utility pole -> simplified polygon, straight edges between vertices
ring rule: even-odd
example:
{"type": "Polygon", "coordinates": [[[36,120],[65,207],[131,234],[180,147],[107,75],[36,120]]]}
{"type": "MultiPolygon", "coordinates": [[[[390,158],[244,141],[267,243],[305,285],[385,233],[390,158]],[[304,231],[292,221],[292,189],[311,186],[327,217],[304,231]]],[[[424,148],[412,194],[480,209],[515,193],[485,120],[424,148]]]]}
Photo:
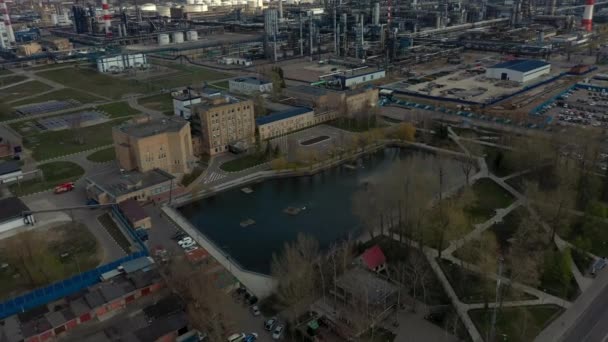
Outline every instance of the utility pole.
{"type": "Polygon", "coordinates": [[[496,293],[495,306],[493,312],[490,330],[489,335],[487,341],[489,342],[493,342],[495,341],[497,313],[499,304],[501,300],[501,281],[503,270],[503,258],[499,256],[498,263],[498,274],[496,288],[496,293]]]}
{"type": "Polygon", "coordinates": [[[303,29],[302,24],[303,26],[302,19],[302,14],[300,11],[299,15],[300,37],[299,41],[300,47],[300,55],[303,56],[303,29]]]}

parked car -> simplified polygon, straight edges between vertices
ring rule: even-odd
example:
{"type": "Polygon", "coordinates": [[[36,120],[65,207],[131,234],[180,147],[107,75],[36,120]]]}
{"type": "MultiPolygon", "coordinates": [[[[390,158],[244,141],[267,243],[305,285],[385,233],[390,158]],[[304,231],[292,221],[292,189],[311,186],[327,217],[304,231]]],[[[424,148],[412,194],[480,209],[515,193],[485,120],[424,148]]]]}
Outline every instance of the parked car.
{"type": "Polygon", "coordinates": [[[192,240],[189,241],[191,242],[186,243],[181,245],[182,248],[185,249],[192,247],[196,245],[196,242],[192,240]]]}
{"type": "Polygon", "coordinates": [[[199,249],[199,247],[195,245],[188,247],[184,249],[186,253],[191,252],[195,250],[199,249]]]}
{"type": "Polygon", "coordinates": [[[272,336],[272,337],[274,340],[278,340],[282,338],[284,330],[284,326],[282,325],[278,325],[274,330],[272,336]]]}
{"type": "Polygon", "coordinates": [[[253,333],[246,335],[246,337],[241,341],[246,342],[253,342],[257,340],[258,334],[256,333],[253,333]]]}
{"type": "Polygon", "coordinates": [[[185,232],[181,231],[177,231],[172,237],[172,239],[177,241],[182,239],[188,236],[185,232]]]}
{"type": "Polygon", "coordinates": [[[262,314],[261,313],[258,306],[256,305],[254,305],[250,307],[251,312],[254,316],[258,316],[262,314]]]}
{"type": "Polygon", "coordinates": [[[178,245],[183,246],[192,242],[193,242],[193,239],[190,237],[188,236],[178,241],[178,245]]]}
{"type": "Polygon", "coordinates": [[[239,342],[243,340],[246,336],[244,333],[237,333],[230,335],[227,339],[228,342],[239,342]]]}
{"type": "Polygon", "coordinates": [[[264,325],[264,329],[267,331],[272,331],[275,326],[278,322],[277,318],[275,317],[273,317],[265,321],[264,325]]]}
{"type": "Polygon", "coordinates": [[[594,262],[591,268],[590,272],[593,277],[595,277],[598,271],[602,270],[606,266],[607,262],[606,263],[606,258],[600,258],[594,262]]]}

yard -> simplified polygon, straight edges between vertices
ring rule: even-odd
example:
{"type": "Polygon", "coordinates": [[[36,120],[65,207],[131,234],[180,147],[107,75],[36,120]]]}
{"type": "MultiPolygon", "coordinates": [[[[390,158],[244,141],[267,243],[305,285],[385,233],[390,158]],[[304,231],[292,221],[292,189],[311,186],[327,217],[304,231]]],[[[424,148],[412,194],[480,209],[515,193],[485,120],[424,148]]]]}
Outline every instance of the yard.
{"type": "Polygon", "coordinates": [[[145,97],[138,99],[138,103],[143,106],[150,109],[162,112],[166,115],[169,116],[173,115],[173,102],[171,94],[164,93],[166,94],[161,94],[145,97]]]}
{"type": "Polygon", "coordinates": [[[76,89],[69,88],[65,88],[59,90],[53,91],[46,94],[28,99],[11,103],[14,107],[28,104],[44,102],[54,100],[74,100],[79,102],[82,104],[86,104],[102,100],[102,99],[92,94],[87,93],[76,89]]]}
{"type": "Polygon", "coordinates": [[[116,118],[137,115],[142,113],[129,106],[128,102],[121,101],[123,102],[116,102],[98,106],[95,109],[106,113],[112,118],[116,118]]]}
{"type": "Polygon", "coordinates": [[[512,204],[514,199],[513,196],[489,178],[482,178],[475,182],[472,187],[476,198],[475,204],[466,209],[467,214],[471,216],[473,223],[481,223],[486,221],[495,215],[496,209],[505,208],[512,204]]]}
{"type": "Polygon", "coordinates": [[[116,159],[115,151],[114,147],[110,147],[108,148],[102,149],[92,153],[86,157],[90,161],[100,163],[108,162],[116,159]]]}
{"type": "MultiPolygon", "coordinates": [[[[527,306],[507,308],[503,308],[497,316],[496,333],[497,341],[523,342],[532,341],[540,332],[540,331],[562,312],[562,308],[550,305],[544,305],[540,306],[527,306]]],[[[480,332],[483,337],[488,335],[491,324],[491,318],[493,310],[478,309],[469,311],[469,315],[480,332]]]]}
{"type": "Polygon", "coordinates": [[[84,169],[77,164],[66,161],[55,161],[39,165],[38,168],[42,171],[43,177],[42,179],[38,178],[11,184],[9,188],[14,195],[19,196],[23,196],[29,194],[47,190],[53,188],[57,185],[63,183],[76,180],[84,174],[84,169]]]}
{"type": "MultiPolygon", "coordinates": [[[[465,303],[476,303],[493,302],[496,296],[496,282],[481,275],[464,269],[461,266],[442,259],[437,261],[441,268],[460,300],[465,303]]],[[[503,299],[507,301],[536,299],[536,297],[512,288],[503,288],[503,299]]]]}
{"type": "Polygon", "coordinates": [[[148,80],[148,83],[155,83],[152,81],[159,80],[156,83],[156,90],[192,85],[201,85],[199,83],[217,80],[229,77],[227,74],[208,68],[201,67],[189,64],[182,64],[168,61],[154,60],[151,63],[165,66],[178,72],[170,75],[165,75],[148,80]]]}
{"type": "Polygon", "coordinates": [[[7,103],[14,100],[19,100],[27,96],[35,95],[39,93],[47,91],[52,89],[51,87],[41,82],[33,80],[0,90],[0,102],[4,102],[7,103]]]}
{"type": "Polygon", "coordinates": [[[9,69],[0,69],[0,76],[4,75],[8,75],[14,73],[9,69]]]}
{"type": "Polygon", "coordinates": [[[248,169],[249,168],[254,167],[263,163],[267,162],[269,160],[262,154],[249,154],[230,161],[224,163],[220,165],[221,169],[228,172],[236,172],[248,169]]]}
{"type": "Polygon", "coordinates": [[[32,157],[38,161],[45,160],[61,156],[80,152],[103,146],[112,144],[112,127],[116,126],[128,120],[130,117],[124,117],[101,124],[82,128],[75,130],[70,129],[57,131],[52,131],[40,133],[24,138],[24,143],[26,148],[32,151],[32,157]]]}
{"type": "Polygon", "coordinates": [[[78,273],[92,269],[99,265],[102,252],[95,238],[84,225],[70,222],[47,230],[43,229],[25,231],[19,234],[0,241],[0,263],[9,265],[0,271],[0,299],[6,299],[69,277],[78,273]]]}
{"type": "Polygon", "coordinates": [[[0,77],[0,87],[4,87],[12,84],[26,80],[27,78],[26,76],[18,75],[8,75],[10,76],[0,77]]]}

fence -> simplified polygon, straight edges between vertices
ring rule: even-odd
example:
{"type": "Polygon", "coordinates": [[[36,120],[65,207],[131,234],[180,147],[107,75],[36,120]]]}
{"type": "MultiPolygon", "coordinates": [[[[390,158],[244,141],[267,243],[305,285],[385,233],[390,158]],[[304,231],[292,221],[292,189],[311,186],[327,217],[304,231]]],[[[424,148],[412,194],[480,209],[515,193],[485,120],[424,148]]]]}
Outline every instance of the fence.
{"type": "MultiPolygon", "coordinates": [[[[136,243],[141,249],[138,251],[112,262],[98,267],[92,270],[86,271],[71,277],[8,300],[0,303],[0,320],[13,315],[40,306],[82,290],[95,284],[101,282],[100,276],[104,273],[115,269],[125,262],[149,255],[145,245],[130,228],[126,224],[126,229],[136,243]]],[[[125,218],[115,205],[112,209],[115,216],[122,225],[127,222],[125,218]]]]}

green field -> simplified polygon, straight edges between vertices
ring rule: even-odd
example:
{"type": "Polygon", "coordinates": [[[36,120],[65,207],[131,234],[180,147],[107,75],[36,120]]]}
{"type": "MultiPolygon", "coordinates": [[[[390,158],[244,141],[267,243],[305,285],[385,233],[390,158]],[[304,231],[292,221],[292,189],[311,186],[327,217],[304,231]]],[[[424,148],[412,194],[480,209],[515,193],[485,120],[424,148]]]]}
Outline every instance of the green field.
{"type": "Polygon", "coordinates": [[[81,177],[84,173],[84,169],[77,164],[65,161],[58,161],[42,164],[37,167],[42,171],[43,177],[42,179],[34,179],[11,184],[10,189],[15,195],[20,196],[47,190],[54,188],[57,185],[65,182],[74,181],[81,177]]]}
{"type": "Polygon", "coordinates": [[[95,152],[87,156],[87,160],[94,162],[101,163],[110,161],[115,160],[116,156],[114,147],[110,147],[108,148],[102,149],[95,152]]]}
{"type": "Polygon", "coordinates": [[[97,267],[100,262],[100,250],[97,241],[90,231],[84,225],[77,223],[69,223],[46,230],[29,230],[0,241],[0,260],[9,266],[4,269],[0,270],[0,300],[16,296],[30,290],[67,278],[71,276],[97,267]]]}
{"type": "Polygon", "coordinates": [[[124,102],[116,102],[98,106],[95,108],[98,110],[107,113],[112,118],[117,118],[137,115],[142,113],[129,106],[128,103],[123,101],[124,102]]]}
{"type": "Polygon", "coordinates": [[[65,129],[67,130],[45,132],[32,135],[25,138],[24,143],[26,148],[32,151],[32,157],[39,161],[92,149],[98,147],[112,144],[112,127],[117,125],[129,119],[129,117],[124,117],[101,124],[82,128],[75,130],[65,129]]]}
{"type": "Polygon", "coordinates": [[[87,104],[93,102],[103,100],[103,99],[88,93],[76,89],[66,88],[64,89],[56,90],[43,95],[24,100],[11,103],[13,107],[34,103],[38,103],[43,102],[54,100],[74,100],[78,101],[83,104],[87,104]]]}
{"type": "Polygon", "coordinates": [[[150,109],[162,112],[167,116],[173,115],[173,102],[171,94],[166,93],[162,94],[154,95],[138,99],[138,103],[143,106],[150,109]]]}
{"type": "MultiPolygon", "coordinates": [[[[544,305],[540,306],[514,307],[507,308],[503,308],[497,316],[496,333],[496,341],[522,342],[533,341],[543,328],[551,322],[563,310],[560,307],[551,305],[544,305]]],[[[480,332],[483,337],[487,336],[491,325],[491,318],[493,310],[488,310],[480,309],[468,311],[469,315],[480,332]]]]}
{"type": "Polygon", "coordinates": [[[250,154],[224,163],[220,165],[221,169],[228,172],[236,172],[244,170],[258,165],[266,162],[269,160],[265,156],[257,154],[250,154]]]}
{"type": "Polygon", "coordinates": [[[8,75],[14,73],[11,70],[7,69],[0,69],[0,76],[4,75],[8,75]]]}
{"type": "Polygon", "coordinates": [[[53,89],[51,87],[41,82],[34,80],[0,90],[0,102],[9,102],[15,100],[19,100],[23,97],[34,95],[43,92],[53,89]]]}
{"type": "Polygon", "coordinates": [[[18,75],[9,75],[11,76],[1,77],[0,78],[0,87],[8,86],[9,85],[26,80],[27,78],[26,76],[18,75]]]}
{"type": "Polygon", "coordinates": [[[472,187],[476,197],[475,204],[466,208],[466,212],[471,216],[473,223],[481,223],[486,221],[495,215],[496,209],[505,208],[512,204],[514,200],[513,196],[489,178],[482,178],[475,182],[472,187]]]}
{"type": "Polygon", "coordinates": [[[68,63],[53,63],[36,66],[28,68],[26,69],[28,70],[37,71],[49,69],[58,68],[64,67],[64,68],[68,67],[72,67],[72,68],[81,62],[70,62],[68,63]]]}
{"type": "Polygon", "coordinates": [[[181,65],[173,64],[169,66],[176,70],[176,74],[164,75],[141,81],[133,79],[129,79],[101,74],[95,70],[90,68],[73,68],[54,70],[49,70],[36,73],[40,76],[65,85],[66,86],[98,94],[109,98],[118,99],[122,98],[125,94],[143,94],[169,88],[179,87],[222,78],[226,77],[225,74],[208,69],[181,65]]]}

